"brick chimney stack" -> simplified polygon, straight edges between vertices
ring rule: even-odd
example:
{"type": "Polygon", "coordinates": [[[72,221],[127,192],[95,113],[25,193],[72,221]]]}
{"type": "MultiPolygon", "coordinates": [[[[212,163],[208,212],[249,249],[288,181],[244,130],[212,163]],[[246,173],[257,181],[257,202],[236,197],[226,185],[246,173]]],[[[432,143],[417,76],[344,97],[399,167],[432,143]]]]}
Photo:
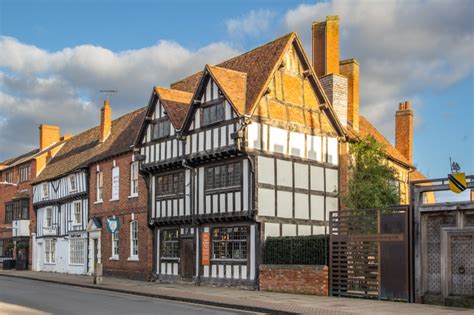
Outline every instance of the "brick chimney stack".
{"type": "Polygon", "coordinates": [[[111,133],[112,115],[112,110],[110,106],[109,101],[110,100],[106,99],[103,106],[101,110],[101,115],[100,130],[99,141],[102,143],[108,138],[111,133]]]}
{"type": "Polygon", "coordinates": [[[312,26],[312,49],[313,67],[318,77],[333,73],[334,74],[339,74],[339,16],[327,16],[325,22],[314,22],[312,26]]]}
{"type": "Polygon", "coordinates": [[[51,145],[60,141],[60,127],[52,125],[41,124],[39,127],[39,150],[41,151],[45,149],[47,147],[51,145]]]}
{"type": "Polygon", "coordinates": [[[396,113],[395,120],[395,145],[398,151],[404,155],[410,163],[412,163],[413,131],[414,124],[413,121],[413,112],[410,108],[410,104],[409,101],[405,101],[405,103],[401,102],[399,104],[399,109],[396,113]]]}
{"type": "Polygon", "coordinates": [[[346,76],[348,80],[348,97],[347,116],[347,120],[350,125],[357,131],[359,131],[359,64],[357,60],[353,59],[348,60],[340,61],[339,65],[340,67],[340,74],[346,76]]]}

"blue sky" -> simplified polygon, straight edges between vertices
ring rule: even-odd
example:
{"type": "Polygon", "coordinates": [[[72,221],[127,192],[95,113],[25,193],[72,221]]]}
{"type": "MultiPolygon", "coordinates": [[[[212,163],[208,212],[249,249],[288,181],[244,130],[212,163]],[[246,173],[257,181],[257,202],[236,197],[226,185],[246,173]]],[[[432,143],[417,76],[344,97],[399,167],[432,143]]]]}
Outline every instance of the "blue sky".
{"type": "Polygon", "coordinates": [[[386,1],[382,2],[364,1],[355,2],[338,0],[322,2],[270,1],[13,1],[0,0],[0,52],[0,160],[37,146],[37,126],[41,123],[59,124],[64,132],[77,133],[98,123],[102,96],[96,91],[106,88],[118,88],[120,93],[111,99],[115,117],[147,103],[154,84],[166,86],[173,81],[202,69],[206,63],[216,63],[291,31],[299,33],[309,54],[311,21],[324,19],[325,15],[339,15],[341,19],[341,58],[357,58],[361,64],[361,113],[372,122],[393,142],[394,116],[398,102],[409,99],[415,112],[414,162],[428,177],[444,177],[449,171],[449,156],[458,162],[466,173],[474,174],[474,21],[474,4],[468,1],[386,1]]]}

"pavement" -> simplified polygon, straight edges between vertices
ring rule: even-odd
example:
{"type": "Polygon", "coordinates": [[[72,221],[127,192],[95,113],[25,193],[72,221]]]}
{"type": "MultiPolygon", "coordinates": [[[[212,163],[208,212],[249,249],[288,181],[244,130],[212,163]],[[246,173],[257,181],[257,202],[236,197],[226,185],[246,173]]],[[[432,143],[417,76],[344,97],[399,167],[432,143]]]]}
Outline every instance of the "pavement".
{"type": "Polygon", "coordinates": [[[254,312],[278,314],[319,314],[323,315],[356,314],[458,314],[474,314],[474,310],[431,305],[361,299],[332,297],[322,297],[309,295],[291,294],[271,292],[242,290],[235,288],[203,286],[197,286],[193,284],[171,284],[153,283],[108,277],[104,277],[103,284],[98,286],[92,284],[92,277],[77,275],[28,271],[0,270],[0,282],[6,277],[13,277],[74,286],[99,290],[103,290],[115,292],[196,304],[254,312]]]}

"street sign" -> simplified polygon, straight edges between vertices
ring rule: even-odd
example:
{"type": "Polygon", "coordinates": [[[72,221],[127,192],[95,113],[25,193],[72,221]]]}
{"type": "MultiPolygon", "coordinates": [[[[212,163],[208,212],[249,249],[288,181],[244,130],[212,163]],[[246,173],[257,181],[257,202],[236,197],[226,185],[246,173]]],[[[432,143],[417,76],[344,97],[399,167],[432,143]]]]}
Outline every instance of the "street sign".
{"type": "Polygon", "coordinates": [[[456,193],[460,193],[467,189],[467,185],[465,173],[453,173],[448,175],[449,186],[450,190],[456,193]]]}

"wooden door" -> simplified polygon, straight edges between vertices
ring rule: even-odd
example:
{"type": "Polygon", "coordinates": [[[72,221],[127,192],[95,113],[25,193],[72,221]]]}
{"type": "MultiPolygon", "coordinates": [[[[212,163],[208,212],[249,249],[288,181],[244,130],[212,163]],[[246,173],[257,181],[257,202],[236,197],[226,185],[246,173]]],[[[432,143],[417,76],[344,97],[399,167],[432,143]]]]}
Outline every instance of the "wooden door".
{"type": "Polygon", "coordinates": [[[195,255],[194,248],[194,238],[181,238],[180,255],[180,273],[182,280],[187,281],[191,281],[194,274],[194,267],[195,263],[194,259],[195,255]]]}

